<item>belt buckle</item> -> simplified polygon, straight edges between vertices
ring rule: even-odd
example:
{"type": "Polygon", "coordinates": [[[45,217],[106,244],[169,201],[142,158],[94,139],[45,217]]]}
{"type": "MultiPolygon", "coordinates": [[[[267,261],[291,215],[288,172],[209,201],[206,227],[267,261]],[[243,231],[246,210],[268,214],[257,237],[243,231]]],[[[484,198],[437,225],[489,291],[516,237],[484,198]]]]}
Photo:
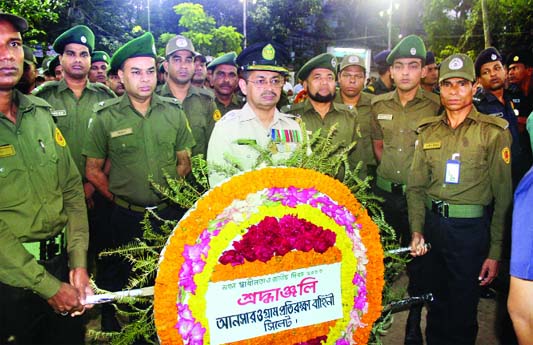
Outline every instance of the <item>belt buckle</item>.
{"type": "Polygon", "coordinates": [[[449,216],[449,204],[443,201],[439,200],[432,200],[432,210],[437,213],[443,217],[448,218],[449,216]]]}
{"type": "Polygon", "coordinates": [[[395,194],[404,195],[403,186],[404,185],[392,182],[391,185],[391,192],[395,194]]]}

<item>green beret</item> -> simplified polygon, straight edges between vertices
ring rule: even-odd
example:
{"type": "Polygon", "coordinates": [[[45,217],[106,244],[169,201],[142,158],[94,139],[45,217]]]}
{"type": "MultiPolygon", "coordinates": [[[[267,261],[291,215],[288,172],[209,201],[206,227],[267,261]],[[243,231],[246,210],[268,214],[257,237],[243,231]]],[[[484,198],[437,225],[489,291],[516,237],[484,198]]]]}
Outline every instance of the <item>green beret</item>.
{"type": "Polygon", "coordinates": [[[439,76],[439,83],[447,79],[456,77],[465,79],[473,82],[475,79],[475,75],[474,64],[471,58],[464,54],[453,54],[445,59],[440,65],[439,76]]]}
{"type": "Polygon", "coordinates": [[[28,64],[34,64],[36,67],[37,65],[37,61],[35,57],[31,48],[25,45],[23,45],[24,57],[24,63],[28,64]]]}
{"type": "Polygon", "coordinates": [[[106,62],[108,65],[110,62],[110,56],[104,51],[94,51],[91,55],[91,63],[98,62],[106,62]]]}
{"type": "Polygon", "coordinates": [[[424,64],[426,59],[426,49],[424,43],[421,38],[415,35],[409,35],[401,40],[392,50],[388,56],[386,60],[389,65],[392,65],[396,59],[403,58],[417,58],[421,59],[424,64]]]}
{"type": "Polygon", "coordinates": [[[346,67],[353,66],[359,66],[364,69],[363,70],[367,71],[366,70],[365,60],[359,56],[355,55],[345,55],[340,63],[339,72],[346,68],[346,67]]]}
{"type": "Polygon", "coordinates": [[[48,66],[48,73],[52,75],[55,75],[55,68],[60,65],[59,56],[60,55],[56,55],[49,61],[48,66]]]}
{"type": "Polygon", "coordinates": [[[64,32],[59,36],[56,39],[53,44],[53,49],[59,54],[63,54],[65,46],[68,44],[74,43],[84,45],[89,48],[89,53],[92,53],[95,45],[95,38],[94,34],[91,29],[84,25],[77,25],[64,32]]]}
{"type": "Polygon", "coordinates": [[[247,71],[258,70],[278,72],[285,74],[289,73],[284,66],[288,60],[288,54],[285,48],[276,42],[270,41],[272,42],[260,42],[249,46],[242,51],[237,58],[236,61],[241,70],[247,71]]]}
{"type": "Polygon", "coordinates": [[[319,68],[330,69],[336,76],[337,66],[337,61],[335,56],[331,54],[327,53],[323,53],[311,59],[302,66],[297,75],[297,79],[306,80],[307,78],[314,69],[319,68]]]}
{"type": "Polygon", "coordinates": [[[118,49],[113,56],[111,60],[111,70],[120,70],[123,64],[128,58],[139,57],[143,56],[157,58],[155,47],[155,43],[153,35],[149,32],[147,32],[142,35],[128,42],[118,49]]]}
{"type": "Polygon", "coordinates": [[[212,70],[214,70],[217,66],[222,65],[229,65],[237,67],[236,59],[238,55],[234,52],[229,52],[217,58],[212,61],[207,65],[207,69],[212,70]]]}
{"type": "Polygon", "coordinates": [[[0,20],[4,20],[10,22],[15,28],[18,32],[24,32],[28,29],[28,25],[27,21],[23,18],[12,14],[0,12],[0,20]]]}

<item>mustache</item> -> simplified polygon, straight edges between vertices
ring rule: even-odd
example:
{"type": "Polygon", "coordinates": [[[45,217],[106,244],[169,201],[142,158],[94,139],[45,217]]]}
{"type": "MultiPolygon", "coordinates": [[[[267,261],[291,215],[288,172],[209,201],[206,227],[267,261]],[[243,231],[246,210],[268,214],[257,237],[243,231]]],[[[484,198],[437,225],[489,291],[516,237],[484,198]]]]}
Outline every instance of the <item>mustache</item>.
{"type": "Polygon", "coordinates": [[[261,96],[277,96],[277,93],[276,93],[272,91],[266,91],[262,93],[261,92],[261,96]]]}

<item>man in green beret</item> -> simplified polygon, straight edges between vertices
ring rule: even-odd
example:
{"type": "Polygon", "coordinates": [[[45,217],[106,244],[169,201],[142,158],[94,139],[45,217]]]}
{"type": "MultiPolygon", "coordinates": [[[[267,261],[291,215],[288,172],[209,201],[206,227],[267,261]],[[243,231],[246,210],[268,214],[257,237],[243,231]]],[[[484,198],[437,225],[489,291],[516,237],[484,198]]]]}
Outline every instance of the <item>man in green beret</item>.
{"type": "Polygon", "coordinates": [[[192,42],[187,38],[178,34],[168,42],[166,48],[166,60],[162,63],[168,75],[165,83],[159,91],[159,95],[167,97],[174,97],[180,101],[184,110],[190,125],[196,144],[192,149],[192,155],[202,154],[205,159],[207,152],[207,146],[215,122],[220,117],[211,92],[192,85],[192,81],[194,70],[194,59],[196,54],[192,42]]]}
{"type": "Polygon", "coordinates": [[[25,45],[23,46],[24,54],[24,73],[17,86],[18,90],[26,94],[30,94],[33,89],[34,89],[36,85],[37,69],[37,61],[35,57],[31,48],[25,45]]]}
{"type": "Polygon", "coordinates": [[[42,99],[22,93],[15,88],[23,73],[24,55],[21,33],[29,27],[26,20],[17,16],[0,12],[0,60],[2,64],[0,71],[0,286],[0,344],[84,344],[83,318],[73,317],[83,313],[86,295],[93,293],[90,287],[87,269],[88,224],[81,179],[63,136],[52,120],[50,105],[42,99]]]}
{"type": "Polygon", "coordinates": [[[107,71],[109,68],[110,56],[104,51],[94,51],[91,56],[91,65],[88,76],[90,82],[94,83],[98,82],[103,84],[107,84],[107,71]]]}
{"type": "Polygon", "coordinates": [[[356,55],[345,55],[339,66],[339,72],[338,79],[339,89],[336,95],[334,102],[345,104],[351,109],[355,109],[354,113],[360,125],[361,137],[358,141],[358,145],[363,147],[364,160],[367,164],[367,172],[375,177],[376,163],[370,135],[371,121],[371,102],[373,95],[362,91],[364,86],[366,71],[366,67],[364,59],[356,55]]]}
{"type": "MultiPolygon", "coordinates": [[[[101,102],[95,105],[84,146],[83,154],[87,157],[86,174],[89,181],[94,184],[100,193],[115,204],[110,221],[110,235],[113,239],[112,248],[116,248],[143,236],[143,228],[141,224],[147,210],[152,210],[164,219],[179,219],[181,215],[177,206],[169,204],[152,186],[152,181],[168,189],[165,173],[172,178],[183,178],[191,171],[190,150],[195,144],[187,119],[178,100],[174,98],[162,97],[154,93],[157,82],[155,46],[152,34],[148,32],[128,42],[115,52],[111,61],[111,70],[117,70],[127,92],[121,97],[101,102]],[[108,159],[110,163],[109,171],[104,171],[104,164],[108,159]]],[[[113,291],[123,289],[128,280],[131,266],[120,258],[114,258],[114,264],[106,265],[104,275],[108,278],[103,288],[113,291]]],[[[107,306],[102,309],[102,327],[108,330],[118,330],[119,326],[114,317],[114,307],[107,306]]],[[[159,229],[160,223],[150,216],[153,229],[159,229]]]]}
{"type": "Polygon", "coordinates": [[[511,137],[506,120],[477,113],[473,105],[473,96],[476,92],[474,66],[472,60],[465,54],[455,54],[442,61],[440,71],[440,98],[445,111],[439,116],[429,116],[419,121],[413,161],[408,175],[407,196],[412,237],[411,252],[414,256],[426,255],[421,258],[429,290],[436,296],[428,311],[426,334],[427,344],[475,344],[478,329],[477,318],[477,309],[480,293],[479,287],[489,285],[498,274],[498,264],[502,251],[502,235],[506,226],[506,220],[512,201],[511,154],[510,149],[511,137]],[[431,250],[427,253],[426,242],[431,243],[431,250]]]}
{"type": "MultiPolygon", "coordinates": [[[[323,53],[311,59],[302,66],[297,75],[297,79],[303,80],[303,85],[309,97],[303,102],[282,108],[289,113],[299,115],[304,123],[307,131],[314,132],[320,130],[322,136],[326,136],[333,125],[337,126],[333,139],[333,144],[338,144],[342,149],[361,139],[361,130],[356,111],[341,103],[334,102],[336,92],[337,58],[330,53],[323,53]]],[[[349,154],[348,159],[351,170],[355,169],[359,162],[364,161],[359,172],[359,177],[366,177],[366,163],[364,159],[363,146],[357,144],[349,154]]],[[[344,176],[344,169],[342,166],[336,177],[342,180],[344,176]]]]}
{"type": "Polygon", "coordinates": [[[110,89],[119,97],[123,95],[125,91],[124,86],[120,79],[118,75],[118,71],[109,68],[108,73],[108,80],[107,84],[110,89]]]}
{"type": "MultiPolygon", "coordinates": [[[[426,54],[425,46],[420,36],[410,35],[400,41],[394,48],[387,57],[387,63],[391,65],[390,70],[396,86],[395,90],[384,94],[375,96],[372,101],[372,123],[371,136],[373,141],[374,151],[378,163],[375,193],[384,199],[383,208],[386,220],[395,230],[400,242],[404,246],[409,244],[411,238],[407,213],[407,201],[405,195],[405,188],[409,174],[414,152],[414,146],[417,135],[416,130],[418,122],[424,117],[436,115],[440,107],[440,101],[437,95],[423,90],[420,86],[421,80],[426,74],[425,64],[426,54]]],[[[422,340],[420,325],[421,306],[412,306],[408,317],[405,342],[411,344],[421,344],[422,340]]],[[[415,284],[418,260],[414,259],[408,265],[408,272],[411,276],[408,291],[413,297],[425,292],[420,282],[418,288],[415,284]]]]}
{"type": "Polygon", "coordinates": [[[236,94],[238,87],[238,80],[239,80],[236,61],[237,55],[235,52],[229,52],[213,60],[206,68],[211,72],[211,87],[213,88],[215,96],[215,101],[217,108],[220,112],[220,117],[232,110],[241,109],[244,104],[244,100],[236,94]]]}
{"type": "MultiPolygon", "coordinates": [[[[252,147],[256,145],[271,152],[271,157],[274,162],[282,162],[304,143],[303,136],[300,126],[293,115],[283,114],[275,107],[280,98],[284,81],[284,76],[288,73],[284,66],[287,61],[285,51],[283,47],[273,42],[261,42],[249,46],[241,52],[235,61],[240,65],[241,71],[239,86],[248,100],[242,109],[230,111],[216,124],[209,142],[207,159],[209,166],[209,181],[212,188],[226,177],[217,167],[222,167],[230,169],[231,164],[225,158],[229,156],[238,161],[243,170],[250,170],[258,165],[259,152],[252,147]]],[[[222,68],[219,72],[226,70],[222,68]]]]}

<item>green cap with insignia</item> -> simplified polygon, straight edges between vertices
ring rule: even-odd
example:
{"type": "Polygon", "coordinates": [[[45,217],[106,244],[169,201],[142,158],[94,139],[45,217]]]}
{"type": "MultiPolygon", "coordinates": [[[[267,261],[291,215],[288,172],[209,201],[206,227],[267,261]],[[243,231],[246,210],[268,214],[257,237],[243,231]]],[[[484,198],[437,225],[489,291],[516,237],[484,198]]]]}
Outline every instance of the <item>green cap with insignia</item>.
{"type": "Polygon", "coordinates": [[[234,52],[229,52],[217,58],[212,61],[207,65],[207,69],[212,70],[214,70],[217,66],[222,65],[229,65],[233,66],[238,67],[236,62],[237,54],[234,52]]]}
{"type": "Polygon", "coordinates": [[[23,45],[24,57],[24,63],[28,64],[34,64],[36,67],[37,65],[37,61],[35,57],[31,48],[25,45],[23,45]]]}
{"type": "Polygon", "coordinates": [[[351,66],[359,66],[365,70],[366,72],[366,67],[364,59],[356,55],[345,55],[340,63],[339,72],[343,70],[345,68],[351,66]]]}
{"type": "Polygon", "coordinates": [[[56,39],[53,44],[53,49],[59,54],[63,54],[65,46],[68,44],[74,43],[84,45],[89,48],[89,53],[92,53],[95,45],[95,38],[94,34],[91,29],[84,25],[77,25],[64,32],[59,36],[56,39]]]}
{"type": "Polygon", "coordinates": [[[314,69],[319,68],[330,69],[336,76],[337,68],[337,61],[335,56],[328,53],[324,53],[314,57],[304,64],[297,74],[297,79],[306,80],[307,78],[314,69]]]}
{"type": "Polygon", "coordinates": [[[108,65],[110,62],[110,56],[104,51],[94,51],[91,55],[91,63],[98,62],[106,62],[108,65]]]}
{"type": "Polygon", "coordinates": [[[184,36],[180,35],[177,35],[172,38],[169,41],[166,46],[165,53],[166,58],[172,54],[177,51],[184,50],[191,52],[194,56],[198,54],[194,51],[194,47],[192,41],[188,38],[184,36]]]}
{"type": "Polygon", "coordinates": [[[246,71],[260,70],[265,71],[279,72],[285,74],[289,73],[285,67],[288,60],[288,54],[285,48],[276,42],[271,41],[269,42],[260,42],[249,46],[240,53],[236,60],[237,64],[241,70],[246,71]]]}
{"type": "Polygon", "coordinates": [[[4,20],[10,22],[15,28],[18,32],[24,32],[28,29],[28,25],[27,21],[23,18],[15,15],[2,12],[0,12],[0,20],[4,20]]]}
{"type": "Polygon", "coordinates": [[[403,58],[418,58],[422,60],[423,64],[425,64],[426,56],[426,51],[425,44],[419,36],[413,35],[409,35],[401,40],[392,50],[387,57],[386,61],[390,65],[392,65],[396,59],[403,58]]]}
{"type": "Polygon", "coordinates": [[[452,78],[462,78],[469,81],[475,81],[475,73],[474,64],[471,58],[464,54],[454,54],[448,57],[440,64],[439,79],[439,83],[447,79],[452,78]]]}
{"type": "Polygon", "coordinates": [[[123,64],[128,58],[139,57],[143,56],[156,58],[156,54],[154,36],[149,32],[147,32],[142,35],[128,42],[118,49],[113,56],[111,60],[111,66],[110,66],[112,70],[117,70],[121,69],[123,64]]]}

